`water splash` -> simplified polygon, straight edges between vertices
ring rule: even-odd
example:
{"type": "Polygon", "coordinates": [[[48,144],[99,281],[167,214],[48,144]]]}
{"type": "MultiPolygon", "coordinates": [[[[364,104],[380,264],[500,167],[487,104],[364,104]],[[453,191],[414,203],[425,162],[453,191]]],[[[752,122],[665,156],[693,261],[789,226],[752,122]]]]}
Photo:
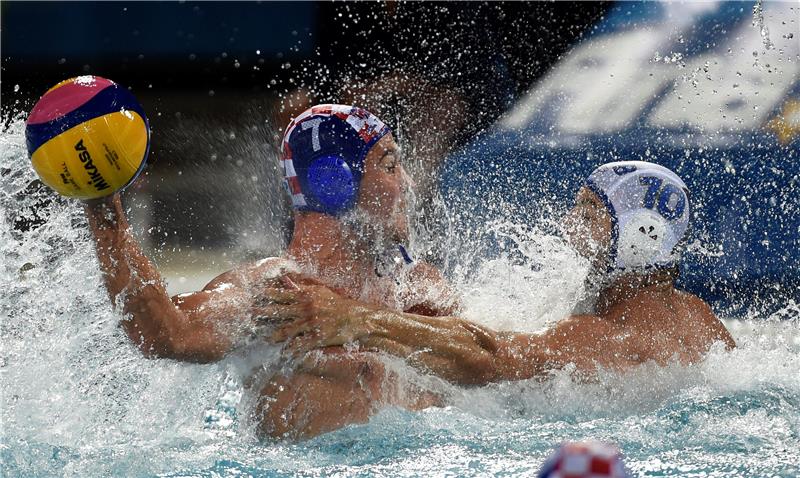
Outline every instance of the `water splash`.
{"type": "Polygon", "coordinates": [[[589,263],[579,256],[562,238],[546,233],[540,227],[519,225],[507,223],[495,223],[487,225],[487,233],[495,237],[503,249],[497,258],[477,262],[477,271],[459,267],[456,273],[455,285],[461,293],[465,317],[495,329],[534,332],[548,324],[566,317],[586,296],[584,285],[589,269],[589,263]],[[558,274],[562,270],[570,270],[571,274],[558,274]]]}
{"type": "MultiPolygon", "coordinates": [[[[643,367],[623,376],[604,371],[596,382],[576,384],[564,370],[546,382],[528,381],[463,390],[429,378],[427,384],[450,398],[450,407],[414,413],[393,409],[384,410],[365,425],[351,426],[303,443],[258,443],[247,416],[254,398],[241,386],[251,371],[275,360],[275,350],[246,351],[217,364],[199,365],[144,359],[119,328],[120,314],[112,309],[103,289],[81,209],[75,202],[55,199],[45,190],[29,187],[35,177],[27,162],[21,119],[16,119],[0,136],[0,291],[0,389],[3,393],[0,459],[5,476],[161,476],[166,477],[335,475],[344,476],[446,474],[477,476],[505,473],[532,474],[559,441],[592,438],[614,441],[622,447],[630,467],[642,475],[796,476],[800,455],[800,306],[788,301],[772,316],[757,308],[727,322],[740,347],[732,353],[714,349],[705,362],[694,366],[643,367]],[[207,410],[226,414],[210,428],[207,410]]],[[[581,298],[586,266],[542,225],[494,224],[486,232],[507,240],[508,248],[495,260],[486,262],[474,273],[464,270],[456,282],[469,315],[498,328],[534,330],[566,313],[581,298]]]]}

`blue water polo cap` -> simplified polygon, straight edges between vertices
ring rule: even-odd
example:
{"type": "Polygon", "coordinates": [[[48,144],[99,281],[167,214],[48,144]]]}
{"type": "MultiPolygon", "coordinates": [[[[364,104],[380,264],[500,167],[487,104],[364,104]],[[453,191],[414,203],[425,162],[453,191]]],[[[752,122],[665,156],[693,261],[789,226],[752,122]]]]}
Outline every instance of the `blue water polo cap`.
{"type": "Polygon", "coordinates": [[[288,126],[283,138],[281,163],[283,168],[286,187],[295,209],[318,212],[336,216],[350,209],[355,204],[364,167],[364,162],[369,150],[391,130],[378,118],[364,109],[353,106],[326,104],[312,107],[295,118],[288,126]]]}

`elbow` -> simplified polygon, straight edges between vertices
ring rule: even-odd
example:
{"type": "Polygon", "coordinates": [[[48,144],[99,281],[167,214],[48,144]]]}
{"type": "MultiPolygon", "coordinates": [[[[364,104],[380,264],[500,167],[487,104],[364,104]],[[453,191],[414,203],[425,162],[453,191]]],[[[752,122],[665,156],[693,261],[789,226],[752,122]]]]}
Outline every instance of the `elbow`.
{"type": "Polygon", "coordinates": [[[131,342],[137,347],[145,358],[151,359],[164,358],[170,354],[170,348],[164,340],[160,340],[158,336],[149,329],[141,327],[139,323],[134,319],[123,320],[122,325],[131,342]]]}
{"type": "Polygon", "coordinates": [[[737,345],[735,341],[732,336],[728,335],[725,339],[724,341],[726,350],[731,351],[737,348],[737,345]]]}
{"type": "Polygon", "coordinates": [[[176,341],[168,339],[148,339],[144,337],[140,337],[133,340],[145,358],[153,360],[158,359],[170,359],[182,361],[195,361],[189,359],[193,353],[182,344],[176,343],[176,341]]]}

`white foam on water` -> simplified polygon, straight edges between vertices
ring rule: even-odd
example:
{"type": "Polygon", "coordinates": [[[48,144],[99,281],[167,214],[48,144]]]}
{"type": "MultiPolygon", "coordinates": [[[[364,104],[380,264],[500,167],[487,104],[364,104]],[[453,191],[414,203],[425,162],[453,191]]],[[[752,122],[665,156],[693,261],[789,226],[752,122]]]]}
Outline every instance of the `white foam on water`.
{"type": "Polygon", "coordinates": [[[589,263],[577,254],[563,239],[544,233],[537,229],[525,228],[511,224],[493,224],[487,229],[497,237],[508,241],[510,251],[504,251],[498,258],[481,261],[476,270],[458,271],[455,283],[460,293],[464,317],[497,330],[510,330],[524,332],[534,332],[551,323],[566,317],[586,295],[584,285],[589,269],[589,263]]]}

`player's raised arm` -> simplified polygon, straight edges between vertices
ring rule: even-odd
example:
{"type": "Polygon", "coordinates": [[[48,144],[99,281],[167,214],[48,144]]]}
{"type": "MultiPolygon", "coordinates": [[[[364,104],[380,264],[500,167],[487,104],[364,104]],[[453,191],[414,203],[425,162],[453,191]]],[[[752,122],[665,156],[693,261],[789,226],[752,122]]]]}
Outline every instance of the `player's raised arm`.
{"type": "Polygon", "coordinates": [[[130,338],[137,344],[146,356],[165,357],[202,361],[214,360],[222,356],[231,344],[223,336],[215,337],[212,325],[204,321],[190,321],[189,316],[177,308],[170,299],[160,275],[155,267],[142,251],[138,243],[130,232],[119,196],[116,194],[110,198],[92,201],[85,205],[85,210],[94,239],[98,258],[107,290],[112,301],[117,306],[121,306],[123,313],[131,315],[122,324],[130,338]]]}
{"type": "Polygon", "coordinates": [[[287,261],[276,257],[245,265],[221,275],[212,281],[201,291],[183,294],[170,298],[158,270],[143,252],[130,231],[119,197],[116,193],[112,198],[88,202],[85,207],[106,287],[111,298],[130,317],[121,323],[129,336],[147,356],[202,362],[218,360],[238,344],[255,333],[256,324],[264,324],[300,317],[300,306],[293,296],[282,289],[279,278],[292,267],[287,261]]]}
{"type": "Polygon", "coordinates": [[[87,201],[85,208],[107,289],[113,302],[130,316],[122,324],[131,338],[146,355],[196,361],[210,361],[220,358],[245,335],[251,333],[253,315],[265,316],[260,303],[269,302],[284,315],[290,314],[283,306],[279,295],[270,294],[268,287],[252,294],[252,287],[259,286],[263,267],[251,268],[225,277],[226,283],[219,282],[199,293],[171,299],[156,268],[143,252],[130,230],[117,192],[134,181],[144,166],[149,146],[149,127],[144,111],[128,90],[107,79],[93,76],[84,76],[64,81],[47,92],[33,108],[26,124],[26,137],[32,165],[43,182],[61,195],[87,201]]]}

